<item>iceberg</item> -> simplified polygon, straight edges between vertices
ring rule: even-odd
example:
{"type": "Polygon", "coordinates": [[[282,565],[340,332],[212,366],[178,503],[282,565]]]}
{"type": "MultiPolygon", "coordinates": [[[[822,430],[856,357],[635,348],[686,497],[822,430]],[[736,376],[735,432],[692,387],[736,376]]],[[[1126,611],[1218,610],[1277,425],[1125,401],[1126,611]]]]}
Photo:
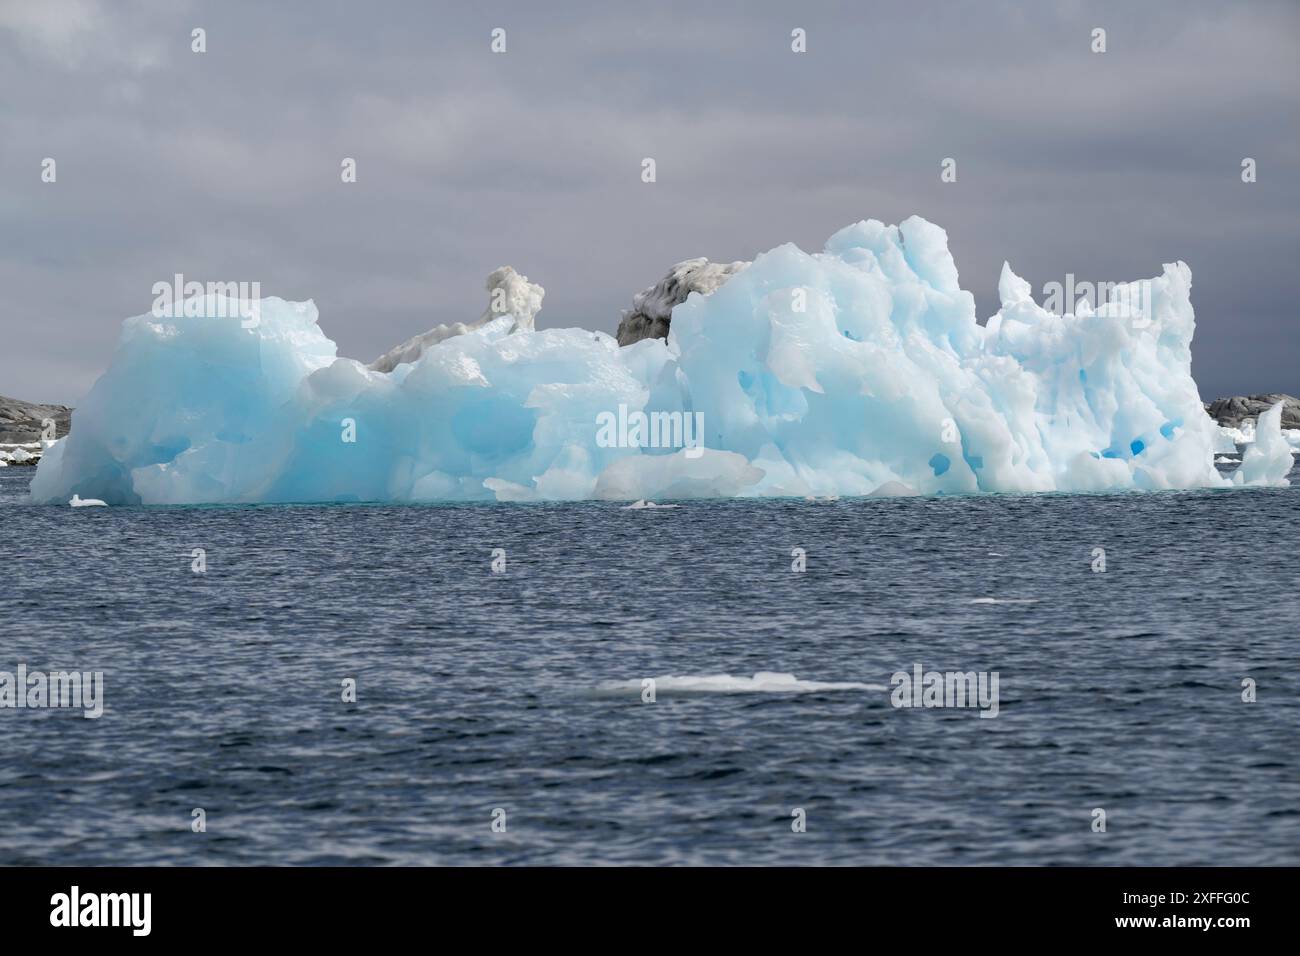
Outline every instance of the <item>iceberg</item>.
{"type": "MultiPolygon", "coordinates": [[[[255,324],[210,295],[168,313],[127,319],[110,366],[75,412],[72,431],[45,451],[29,491],[37,502],[65,502],[75,494],[119,505],[265,502],[647,500],[720,496],[875,496],[1181,489],[1284,485],[1292,459],[1276,413],[1261,415],[1255,444],[1232,477],[1221,476],[1213,462],[1225,439],[1202,405],[1191,371],[1191,271],[1183,262],[1167,264],[1135,306],[1121,285],[1100,306],[1058,316],[1034,302],[1029,285],[1004,264],[999,286],[1001,309],[980,326],[972,294],[961,289],[944,229],[915,216],[896,226],[865,220],[838,231],[817,254],[786,244],[744,263],[708,270],[692,259],[673,281],[698,286],[672,307],[667,339],[647,336],[622,347],[609,334],[576,328],[535,329],[543,290],[507,267],[488,277],[492,303],[478,322],[439,326],[369,364],[338,356],[311,303],[262,298],[255,324]],[[692,444],[677,441],[686,418],[703,426],[692,444]],[[601,429],[614,414],[626,428],[601,429]]],[[[638,308],[658,322],[660,299],[643,293],[638,308]]]]}

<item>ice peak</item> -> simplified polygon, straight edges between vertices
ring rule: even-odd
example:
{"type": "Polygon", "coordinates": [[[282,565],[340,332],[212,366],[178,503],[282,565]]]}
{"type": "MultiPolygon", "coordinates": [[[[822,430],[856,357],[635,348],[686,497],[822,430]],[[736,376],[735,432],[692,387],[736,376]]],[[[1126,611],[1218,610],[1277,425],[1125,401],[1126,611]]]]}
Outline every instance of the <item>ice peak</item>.
{"type": "Polygon", "coordinates": [[[998,284],[998,293],[1002,307],[1006,308],[1026,300],[1032,301],[1032,289],[1029,283],[1014,273],[1008,261],[1004,260],[998,284]]]}
{"type": "Polygon", "coordinates": [[[468,323],[442,324],[411,338],[369,364],[368,368],[375,371],[390,372],[399,364],[415,362],[432,346],[448,339],[482,327],[490,322],[508,315],[515,320],[510,332],[533,331],[536,314],[540,311],[545,292],[542,286],[531,282],[509,265],[499,267],[488,275],[485,286],[490,301],[478,320],[468,323]]]}

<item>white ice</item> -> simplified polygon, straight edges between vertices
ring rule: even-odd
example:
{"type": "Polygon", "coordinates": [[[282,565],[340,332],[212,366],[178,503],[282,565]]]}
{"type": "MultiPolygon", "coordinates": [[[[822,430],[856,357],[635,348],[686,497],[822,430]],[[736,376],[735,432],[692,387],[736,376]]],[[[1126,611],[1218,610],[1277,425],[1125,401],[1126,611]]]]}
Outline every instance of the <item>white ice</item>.
{"type": "MultiPolygon", "coordinates": [[[[887,689],[882,685],[874,685],[855,682],[822,682],[798,679],[793,673],[773,672],[757,672],[752,677],[734,676],[728,674],[675,676],[667,675],[652,678],[656,697],[662,695],[733,694],[748,693],[799,693],[854,690],[881,691],[887,689]]],[[[597,688],[599,694],[620,695],[641,695],[646,686],[641,679],[604,683],[597,688]]]]}
{"type": "Polygon", "coordinates": [[[369,364],[367,368],[390,373],[398,364],[417,362],[425,350],[446,339],[477,329],[502,316],[508,315],[515,320],[511,331],[533,331],[535,316],[540,311],[545,290],[539,285],[530,282],[508,265],[494,271],[487,277],[486,288],[489,294],[489,304],[478,320],[467,324],[458,322],[448,325],[439,325],[408,340],[369,364]]]}
{"type": "Polygon", "coordinates": [[[1003,306],[986,325],[977,324],[973,296],[961,289],[943,229],[915,216],[894,227],[866,220],[835,233],[820,254],[782,245],[731,274],[708,295],[695,292],[673,310],[668,340],[648,338],[620,348],[611,335],[575,328],[534,330],[543,291],[509,269],[494,272],[488,289],[502,290],[475,324],[445,326],[407,342],[370,366],[340,356],[318,325],[315,305],[265,298],[252,326],[212,297],[168,316],[129,318],[107,370],[75,412],[70,436],[48,448],[31,485],[33,500],[60,503],[76,492],[116,504],[217,502],[646,499],[763,495],[826,496],[1110,491],[1284,484],[1291,461],[1277,411],[1261,416],[1252,454],[1229,480],[1212,463],[1226,439],[1204,410],[1190,372],[1191,270],[1181,262],[1164,266],[1141,307],[1116,299],[1062,318],[1036,305],[1028,285],[1005,266],[998,286],[1003,306]],[[649,415],[703,415],[703,449],[599,442],[597,419],[622,407],[649,415]]]}
{"type": "Polygon", "coordinates": [[[1291,445],[1282,433],[1280,426],[1282,407],[1280,401],[1260,416],[1255,431],[1255,441],[1245,448],[1240,465],[1232,474],[1231,480],[1235,485],[1286,486],[1290,483],[1285,477],[1293,462],[1291,445]]]}

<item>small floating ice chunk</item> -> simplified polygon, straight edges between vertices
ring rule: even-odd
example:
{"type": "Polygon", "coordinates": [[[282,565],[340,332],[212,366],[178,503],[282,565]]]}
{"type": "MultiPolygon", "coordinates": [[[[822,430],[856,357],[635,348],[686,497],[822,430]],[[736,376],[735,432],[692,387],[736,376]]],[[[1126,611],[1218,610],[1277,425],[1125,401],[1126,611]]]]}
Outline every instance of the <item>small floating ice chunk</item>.
{"type": "MultiPolygon", "coordinates": [[[[822,682],[798,679],[794,674],[781,672],[757,672],[752,677],[734,676],[726,674],[704,675],[661,676],[653,678],[656,696],[667,694],[687,695],[704,694],[774,693],[799,693],[854,690],[883,691],[887,689],[882,685],[873,685],[856,682],[822,682]]],[[[599,693],[616,695],[641,694],[644,688],[643,679],[603,683],[596,689],[599,693]]]]}
{"type": "Polygon", "coordinates": [[[658,504],[652,501],[648,501],[643,498],[629,505],[622,507],[621,510],[645,510],[649,509],[660,510],[677,508],[679,506],[675,504],[658,504]]]}
{"type": "Polygon", "coordinates": [[[75,493],[72,498],[68,503],[71,507],[101,507],[106,506],[106,502],[99,499],[83,499],[75,493]]]}
{"type": "Polygon", "coordinates": [[[982,597],[969,600],[969,604],[989,605],[1016,604],[1027,604],[1038,603],[1040,599],[1022,598],[1009,598],[982,597]]]}

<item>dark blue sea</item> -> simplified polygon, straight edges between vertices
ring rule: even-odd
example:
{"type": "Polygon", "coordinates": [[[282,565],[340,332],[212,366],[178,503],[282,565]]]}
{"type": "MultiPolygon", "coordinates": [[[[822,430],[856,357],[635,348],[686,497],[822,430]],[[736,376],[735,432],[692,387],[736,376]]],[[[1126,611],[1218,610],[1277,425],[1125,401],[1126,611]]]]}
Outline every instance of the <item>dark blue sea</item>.
{"type": "Polygon", "coordinates": [[[682,502],[678,509],[630,510],[604,503],[475,506],[39,507],[22,504],[31,468],[0,470],[0,669],[103,671],[105,704],[99,720],[72,709],[0,709],[0,864],[1191,864],[1300,864],[1300,488],[1193,493],[682,502]],[[967,708],[894,708],[890,675],[925,670],[999,673],[998,716],[967,708]],[[861,683],[866,688],[761,690],[741,681],[659,686],[654,702],[642,701],[641,679],[760,673],[787,672],[801,681],[861,683]],[[805,549],[806,571],[791,571],[793,548],[805,549]],[[493,549],[504,549],[505,572],[492,572],[493,549]],[[194,572],[193,549],[205,549],[206,571],[194,572]],[[356,680],[356,702],[344,702],[343,681],[356,680]],[[1256,701],[1243,701],[1243,680],[1254,681],[1256,701]]]}

